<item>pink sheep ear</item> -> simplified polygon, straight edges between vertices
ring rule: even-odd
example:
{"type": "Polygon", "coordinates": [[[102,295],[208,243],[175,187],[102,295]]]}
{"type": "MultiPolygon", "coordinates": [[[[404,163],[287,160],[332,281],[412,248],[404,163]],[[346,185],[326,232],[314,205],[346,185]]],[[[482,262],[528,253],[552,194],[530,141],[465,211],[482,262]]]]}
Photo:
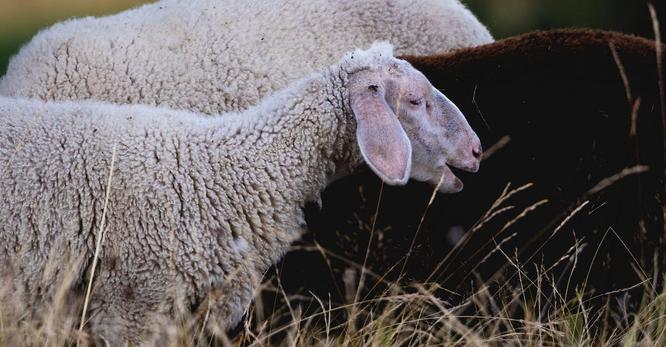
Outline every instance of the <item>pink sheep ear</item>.
{"type": "Polygon", "coordinates": [[[358,91],[352,92],[351,99],[351,106],[357,122],[357,130],[356,134],[361,153],[368,166],[386,183],[390,185],[405,185],[409,179],[411,168],[411,158],[412,152],[411,143],[399,121],[386,102],[377,85],[371,85],[358,91]]]}

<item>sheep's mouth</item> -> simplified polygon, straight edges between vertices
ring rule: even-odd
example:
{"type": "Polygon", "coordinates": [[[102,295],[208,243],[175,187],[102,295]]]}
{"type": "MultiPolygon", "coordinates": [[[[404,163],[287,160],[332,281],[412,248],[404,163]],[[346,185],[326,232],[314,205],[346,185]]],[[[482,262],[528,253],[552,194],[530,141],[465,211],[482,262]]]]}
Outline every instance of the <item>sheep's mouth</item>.
{"type": "Polygon", "coordinates": [[[462,190],[462,189],[464,185],[463,181],[465,181],[467,177],[472,175],[472,172],[459,168],[447,163],[446,165],[450,172],[455,183],[454,184],[458,189],[462,190]]]}
{"type": "MultiPolygon", "coordinates": [[[[463,188],[464,184],[456,175],[453,171],[454,168],[448,164],[444,165],[439,167],[438,166],[437,171],[442,173],[438,177],[434,177],[430,184],[436,185],[439,183],[438,190],[442,193],[455,193],[460,192],[463,188]]],[[[456,171],[459,169],[455,169],[456,171]]]]}
{"type": "Polygon", "coordinates": [[[455,176],[460,179],[462,179],[472,175],[475,172],[460,168],[459,168],[447,163],[448,168],[449,168],[454,175],[455,176]]]}

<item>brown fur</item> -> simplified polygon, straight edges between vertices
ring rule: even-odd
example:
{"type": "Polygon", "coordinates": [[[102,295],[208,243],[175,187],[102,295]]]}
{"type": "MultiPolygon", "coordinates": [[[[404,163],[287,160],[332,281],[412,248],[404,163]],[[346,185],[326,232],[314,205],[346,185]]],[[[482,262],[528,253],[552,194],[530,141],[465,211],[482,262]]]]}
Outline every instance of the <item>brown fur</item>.
{"type": "MultiPolygon", "coordinates": [[[[430,278],[449,290],[464,294],[476,278],[492,283],[502,274],[513,274],[505,256],[493,248],[514,233],[501,247],[512,258],[516,253],[527,274],[542,265],[554,264],[577,241],[587,245],[580,253],[569,290],[582,285],[590,268],[588,288],[596,288],[598,293],[629,287],[641,281],[635,270],[636,262],[650,275],[655,254],[663,258],[663,220],[664,154],[654,41],[619,33],[578,29],[530,33],[474,48],[462,49],[449,54],[406,58],[459,106],[487,149],[509,137],[508,143],[483,162],[477,174],[463,178],[465,189],[459,194],[438,196],[430,207],[426,208],[433,188],[415,183],[403,188],[384,187],[368,264],[373,273],[396,279],[404,257],[416,236],[415,247],[405,268],[406,278],[421,281],[430,278]],[[500,206],[512,209],[498,215],[473,234],[469,231],[498,197],[509,182],[513,188],[529,183],[535,184],[500,206]],[[640,98],[635,137],[630,136],[632,105],[627,101],[625,87],[610,47],[612,41],[626,74],[633,99],[640,98]],[[648,166],[647,172],[626,177],[597,193],[589,193],[599,182],[637,164],[648,166]],[[454,251],[450,231],[459,226],[472,237],[464,246],[454,251]],[[526,209],[545,198],[546,203],[528,213],[501,233],[502,228],[526,209]],[[553,235],[553,231],[576,208],[586,201],[590,202],[553,235]],[[426,216],[419,233],[415,234],[424,212],[426,216]],[[611,227],[622,241],[611,233],[611,227]]],[[[323,259],[319,250],[292,252],[281,265],[282,284],[289,290],[300,293],[312,292],[321,297],[345,298],[335,289],[345,287],[331,279],[341,279],[346,269],[354,268],[345,258],[356,264],[363,264],[381,184],[370,174],[348,177],[329,187],[323,195],[323,211],[309,211],[310,241],[338,256],[323,259]]],[[[568,278],[573,266],[566,259],[552,271],[554,279],[568,278]]],[[[641,287],[629,295],[629,302],[640,300],[641,287]]],[[[372,288],[377,280],[369,276],[367,288],[372,288]]],[[[454,302],[461,297],[442,292],[454,302]]]]}

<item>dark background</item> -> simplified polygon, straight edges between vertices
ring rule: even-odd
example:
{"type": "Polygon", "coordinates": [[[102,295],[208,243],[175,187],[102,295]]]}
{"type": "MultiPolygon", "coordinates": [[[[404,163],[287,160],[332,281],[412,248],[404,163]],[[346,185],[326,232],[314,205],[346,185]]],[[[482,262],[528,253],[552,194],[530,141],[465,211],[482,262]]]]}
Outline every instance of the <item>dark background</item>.
{"type": "MultiPolygon", "coordinates": [[[[652,38],[653,32],[647,5],[650,1],[657,6],[663,22],[666,23],[664,0],[482,0],[463,0],[498,39],[534,30],[567,27],[587,27],[614,30],[652,38]]],[[[37,31],[55,22],[74,17],[109,14],[146,2],[140,0],[0,0],[0,74],[4,74],[9,57],[16,53],[22,44],[31,38],[37,31]]]]}

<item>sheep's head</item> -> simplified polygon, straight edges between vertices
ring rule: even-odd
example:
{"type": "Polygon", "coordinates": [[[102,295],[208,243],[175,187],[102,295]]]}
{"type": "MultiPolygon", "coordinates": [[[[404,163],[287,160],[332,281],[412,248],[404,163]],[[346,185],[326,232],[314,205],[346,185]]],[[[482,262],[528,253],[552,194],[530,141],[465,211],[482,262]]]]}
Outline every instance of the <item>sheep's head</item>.
{"type": "Polygon", "coordinates": [[[371,169],[388,184],[395,185],[405,184],[409,178],[437,185],[441,181],[440,192],[450,193],[462,190],[463,184],[453,173],[448,165],[470,172],[478,172],[482,151],[480,141],[458,108],[445,96],[430,84],[426,77],[405,61],[394,58],[389,51],[388,55],[375,45],[368,51],[356,51],[357,60],[362,60],[364,55],[374,54],[381,56],[368,68],[360,68],[351,72],[349,82],[350,104],[357,123],[357,140],[364,159],[371,169]]]}

